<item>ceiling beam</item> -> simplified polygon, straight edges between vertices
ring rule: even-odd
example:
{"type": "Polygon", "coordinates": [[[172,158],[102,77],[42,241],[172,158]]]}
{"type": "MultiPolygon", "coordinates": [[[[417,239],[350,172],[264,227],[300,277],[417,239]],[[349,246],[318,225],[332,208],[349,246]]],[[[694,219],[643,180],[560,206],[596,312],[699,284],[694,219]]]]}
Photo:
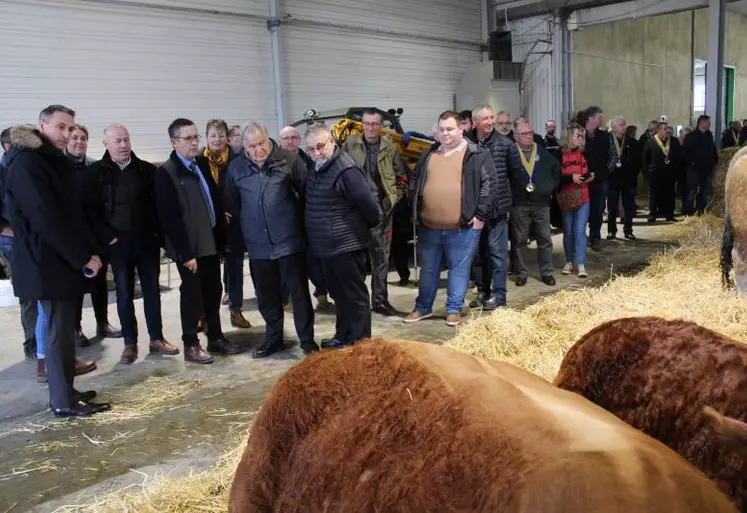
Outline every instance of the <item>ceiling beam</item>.
{"type": "MultiPolygon", "coordinates": [[[[619,21],[699,9],[708,7],[710,0],[660,0],[656,2],[649,0],[632,0],[609,5],[576,9],[570,14],[566,26],[570,30],[577,30],[588,26],[619,21]]],[[[726,0],[731,3],[736,0],[726,0]]]]}

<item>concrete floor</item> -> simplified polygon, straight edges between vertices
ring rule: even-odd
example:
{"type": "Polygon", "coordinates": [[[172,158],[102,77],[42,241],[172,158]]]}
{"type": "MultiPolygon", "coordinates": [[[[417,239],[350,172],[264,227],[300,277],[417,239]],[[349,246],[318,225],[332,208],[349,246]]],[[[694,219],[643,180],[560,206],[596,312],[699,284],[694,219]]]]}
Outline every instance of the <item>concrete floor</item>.
{"type": "MultiPolygon", "coordinates": [[[[113,411],[90,419],[57,421],[47,412],[48,389],[34,380],[34,364],[23,360],[18,306],[0,309],[3,348],[0,359],[0,511],[53,511],[62,505],[83,504],[93,496],[140,483],[149,474],[179,475],[208,468],[227,447],[235,443],[238,430],[247,428],[270,386],[292,365],[304,358],[293,337],[292,316],[286,316],[287,351],[257,362],[250,357],[250,349],[262,341],[263,326],[247,271],[245,282],[245,314],[254,327],[243,331],[230,328],[227,308],[222,308],[222,321],[228,337],[246,345],[247,351],[234,357],[218,357],[212,366],[186,365],[181,357],[148,356],[146,338],[140,337],[141,358],[131,367],[118,363],[122,339],[97,341],[91,347],[79,350],[79,357],[98,360],[99,370],[75,380],[78,390],[97,389],[102,400],[111,400],[113,411]]],[[[588,253],[589,280],[557,275],[558,287],[550,288],[531,275],[528,285],[520,289],[509,283],[508,306],[520,309],[543,296],[568,287],[594,284],[607,280],[611,274],[639,269],[654,254],[672,240],[671,224],[645,225],[639,218],[635,231],[639,241],[603,241],[603,251],[588,253]]],[[[399,318],[386,318],[373,314],[373,336],[394,337],[439,343],[452,337],[455,329],[447,327],[441,317],[406,326],[399,318]]],[[[172,267],[171,289],[162,294],[164,333],[169,340],[180,345],[180,325],[178,307],[178,275],[172,267]]],[[[418,290],[392,284],[389,291],[392,304],[403,312],[411,311],[418,290]]],[[[328,338],[334,332],[334,314],[316,315],[316,339],[328,338]]],[[[84,311],[84,332],[95,334],[94,315],[88,303],[84,311]]],[[[554,235],[556,268],[562,265],[562,234],[554,235]]],[[[146,331],[141,299],[136,304],[140,331],[146,331]]],[[[111,324],[118,325],[113,292],[109,306],[111,324]]],[[[440,289],[435,307],[442,315],[445,291],[440,289]]],[[[161,277],[162,285],[168,285],[165,269],[161,277]]],[[[535,255],[529,269],[537,269],[535,255]]],[[[396,273],[390,274],[390,282],[397,282],[396,273]]],[[[474,291],[468,292],[467,300],[474,298],[474,291]]]]}

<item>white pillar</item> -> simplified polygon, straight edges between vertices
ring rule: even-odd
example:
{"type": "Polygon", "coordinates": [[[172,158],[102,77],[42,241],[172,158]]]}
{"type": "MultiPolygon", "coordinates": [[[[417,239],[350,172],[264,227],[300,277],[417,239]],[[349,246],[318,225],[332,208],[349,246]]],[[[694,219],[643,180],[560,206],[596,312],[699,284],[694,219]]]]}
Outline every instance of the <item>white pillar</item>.
{"type": "Polygon", "coordinates": [[[706,114],[710,116],[712,121],[712,131],[718,145],[725,120],[722,119],[723,91],[723,74],[724,42],[726,26],[725,21],[725,14],[726,0],[709,0],[708,58],[706,82],[706,114]]]}

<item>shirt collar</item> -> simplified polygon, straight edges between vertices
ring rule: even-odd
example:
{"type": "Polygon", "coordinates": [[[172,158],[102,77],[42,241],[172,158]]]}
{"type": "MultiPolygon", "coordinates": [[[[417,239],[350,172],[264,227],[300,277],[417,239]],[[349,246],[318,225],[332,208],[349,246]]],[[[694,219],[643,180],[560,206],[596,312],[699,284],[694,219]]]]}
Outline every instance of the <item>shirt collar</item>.
{"type": "Polygon", "coordinates": [[[191,164],[196,161],[194,160],[196,159],[188,159],[177,152],[176,154],[180,160],[187,169],[190,169],[191,164]]]}

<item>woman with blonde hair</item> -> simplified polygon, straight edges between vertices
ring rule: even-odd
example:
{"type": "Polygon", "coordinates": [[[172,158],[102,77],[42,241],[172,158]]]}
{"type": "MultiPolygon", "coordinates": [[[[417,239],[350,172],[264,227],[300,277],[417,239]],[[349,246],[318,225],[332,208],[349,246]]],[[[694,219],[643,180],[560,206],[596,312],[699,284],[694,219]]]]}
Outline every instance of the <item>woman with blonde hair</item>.
{"type": "Polygon", "coordinates": [[[565,263],[561,273],[568,275],[574,271],[574,259],[579,278],[588,277],[585,267],[587,238],[586,231],[590,211],[588,182],[593,180],[593,175],[588,172],[587,163],[583,153],[585,140],[585,132],[582,126],[576,123],[570,123],[563,132],[560,139],[561,155],[561,170],[560,187],[557,193],[558,202],[562,213],[564,234],[563,239],[565,263]]]}

